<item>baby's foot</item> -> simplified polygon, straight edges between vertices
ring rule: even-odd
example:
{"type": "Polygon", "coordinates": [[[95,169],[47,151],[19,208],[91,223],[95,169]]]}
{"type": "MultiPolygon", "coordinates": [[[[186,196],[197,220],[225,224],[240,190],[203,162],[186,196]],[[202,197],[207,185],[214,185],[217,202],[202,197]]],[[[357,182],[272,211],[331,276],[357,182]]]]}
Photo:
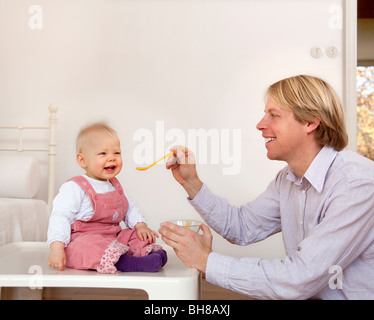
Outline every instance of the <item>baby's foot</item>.
{"type": "Polygon", "coordinates": [[[167,260],[167,254],[165,250],[159,250],[152,253],[153,254],[157,254],[161,256],[162,260],[162,264],[161,268],[162,267],[166,264],[167,260]]]}
{"type": "Polygon", "coordinates": [[[118,261],[115,266],[119,271],[126,272],[157,272],[162,266],[163,261],[161,255],[153,253],[146,256],[140,257],[135,257],[131,255],[127,254],[122,255],[118,261]]]}

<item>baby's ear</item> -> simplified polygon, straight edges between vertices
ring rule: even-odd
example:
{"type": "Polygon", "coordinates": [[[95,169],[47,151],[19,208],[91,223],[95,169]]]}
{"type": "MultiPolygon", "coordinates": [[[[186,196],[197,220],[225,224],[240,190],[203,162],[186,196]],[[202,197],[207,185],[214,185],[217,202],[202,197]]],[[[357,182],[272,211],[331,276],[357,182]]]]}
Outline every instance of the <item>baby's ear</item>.
{"type": "Polygon", "coordinates": [[[84,154],[79,153],[76,155],[76,159],[79,165],[80,165],[84,170],[87,166],[85,162],[85,159],[83,155],[84,154]]]}

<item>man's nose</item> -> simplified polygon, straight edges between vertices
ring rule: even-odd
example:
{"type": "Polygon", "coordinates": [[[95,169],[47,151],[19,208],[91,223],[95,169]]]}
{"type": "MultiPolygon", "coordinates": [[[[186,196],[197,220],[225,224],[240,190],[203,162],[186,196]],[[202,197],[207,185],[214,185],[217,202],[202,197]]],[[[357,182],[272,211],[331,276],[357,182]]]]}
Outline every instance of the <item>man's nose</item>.
{"type": "Polygon", "coordinates": [[[264,130],[266,125],[265,116],[264,116],[256,126],[257,129],[261,131],[264,130]]]}

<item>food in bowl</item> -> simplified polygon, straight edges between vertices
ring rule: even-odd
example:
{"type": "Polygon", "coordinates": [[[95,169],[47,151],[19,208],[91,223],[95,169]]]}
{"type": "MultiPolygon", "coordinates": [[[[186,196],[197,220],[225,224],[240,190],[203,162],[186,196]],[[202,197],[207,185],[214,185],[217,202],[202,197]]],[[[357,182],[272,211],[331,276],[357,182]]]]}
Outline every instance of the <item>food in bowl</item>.
{"type": "MultiPolygon", "coordinates": [[[[166,222],[168,222],[184,227],[195,232],[198,232],[201,224],[202,222],[194,220],[170,220],[166,222]]],[[[162,227],[162,224],[161,225],[162,227]]]]}

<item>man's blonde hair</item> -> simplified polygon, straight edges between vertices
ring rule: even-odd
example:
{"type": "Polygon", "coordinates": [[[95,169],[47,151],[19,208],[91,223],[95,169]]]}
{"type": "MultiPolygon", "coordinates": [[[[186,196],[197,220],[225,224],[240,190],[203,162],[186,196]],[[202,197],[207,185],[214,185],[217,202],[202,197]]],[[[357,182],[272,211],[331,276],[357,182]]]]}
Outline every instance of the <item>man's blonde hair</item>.
{"type": "Polygon", "coordinates": [[[334,89],[327,83],[323,80],[318,78],[306,75],[300,75],[281,80],[270,86],[267,93],[270,97],[278,106],[288,110],[292,110],[297,121],[302,122],[314,122],[315,118],[319,119],[320,123],[316,131],[316,139],[322,145],[328,145],[339,151],[345,148],[348,142],[348,137],[345,126],[344,113],[342,105],[338,96],[334,89]]]}
{"type": "Polygon", "coordinates": [[[81,153],[84,145],[86,145],[89,140],[93,138],[93,134],[106,134],[114,137],[119,140],[118,137],[117,132],[105,123],[99,122],[101,123],[95,123],[85,127],[80,131],[76,139],[76,151],[77,153],[81,153]]]}

